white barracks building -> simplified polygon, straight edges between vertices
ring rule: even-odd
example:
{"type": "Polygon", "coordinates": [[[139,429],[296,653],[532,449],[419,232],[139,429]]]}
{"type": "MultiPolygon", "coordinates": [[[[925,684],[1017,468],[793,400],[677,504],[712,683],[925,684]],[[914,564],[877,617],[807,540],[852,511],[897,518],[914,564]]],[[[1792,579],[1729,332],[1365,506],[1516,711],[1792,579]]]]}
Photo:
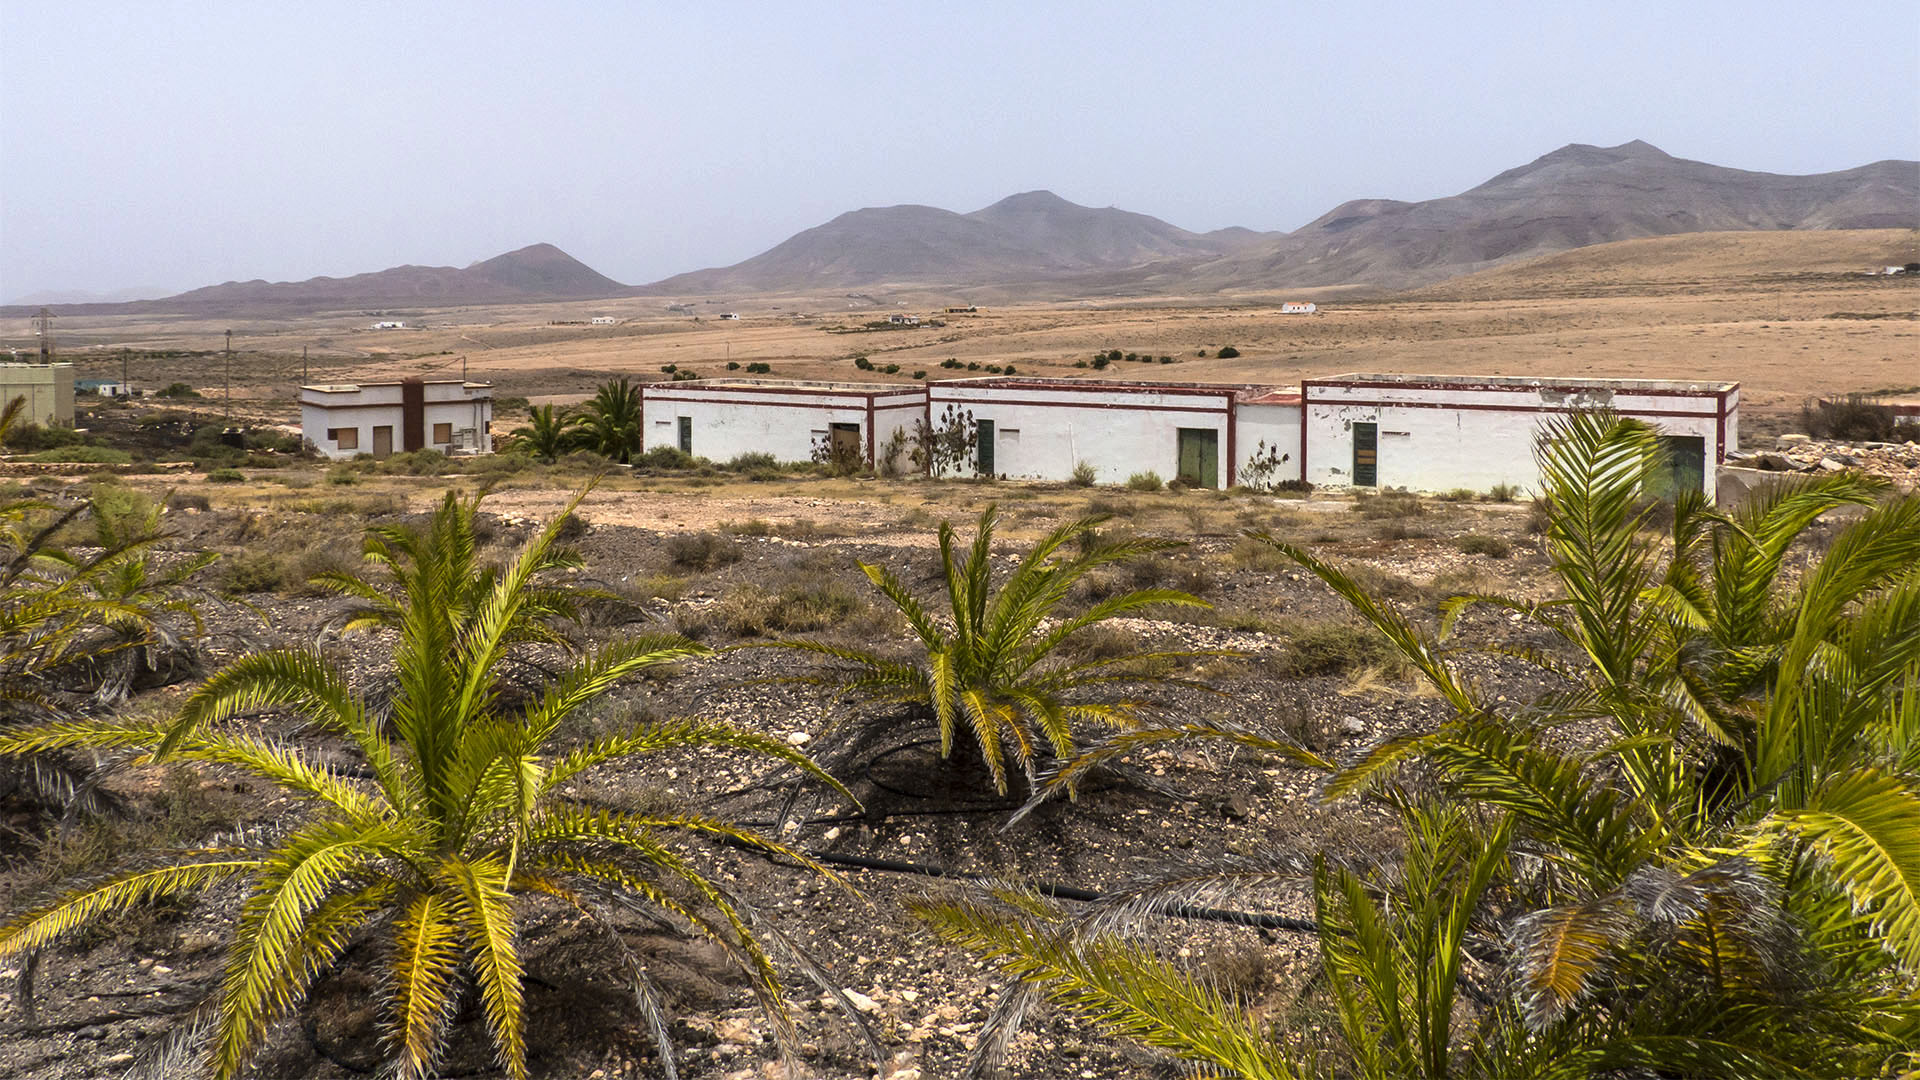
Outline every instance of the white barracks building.
{"type": "Polygon", "coordinates": [[[718,462],[759,451],[784,461],[806,461],[824,446],[855,454],[880,472],[900,471],[905,463],[887,458],[897,432],[910,439],[917,426],[970,425],[977,449],[966,474],[1066,482],[1083,462],[1101,483],[1119,483],[1146,471],[1202,488],[1306,481],[1318,489],[1404,488],[1417,491],[1487,490],[1502,484],[1527,492],[1539,485],[1533,449],[1545,422],[1572,412],[1601,409],[1645,421],[1661,433],[1670,460],[1661,486],[1715,494],[1716,468],[1737,445],[1738,383],[1359,374],[1307,380],[1297,389],[1251,385],[1135,382],[1005,376],[937,381],[926,384],[860,384],[725,380],[656,383],[643,387],[644,449],[668,446],[718,462]]]}
{"type": "Polygon", "coordinates": [[[398,381],[303,386],[301,392],[303,437],[328,458],[343,459],[366,453],[381,459],[392,454],[430,448],[446,453],[491,453],[492,384],[459,380],[406,379],[398,381]]]}

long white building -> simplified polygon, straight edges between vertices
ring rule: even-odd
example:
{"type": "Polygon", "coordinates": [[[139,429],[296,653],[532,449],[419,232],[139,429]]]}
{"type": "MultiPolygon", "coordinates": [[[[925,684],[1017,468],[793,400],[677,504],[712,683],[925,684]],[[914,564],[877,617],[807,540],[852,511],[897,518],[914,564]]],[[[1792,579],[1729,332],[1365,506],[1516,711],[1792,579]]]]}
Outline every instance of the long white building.
{"type": "Polygon", "coordinates": [[[1532,450],[1545,420],[1575,411],[1603,409],[1645,421],[1659,431],[1668,452],[1671,485],[1715,493],[1715,469],[1737,445],[1739,384],[1617,379],[1564,379],[1364,374],[1303,381],[1300,457],[1305,464],[1305,479],[1316,487],[1486,491],[1501,483],[1532,491],[1540,480],[1532,450]]]}
{"type": "Polygon", "coordinates": [[[641,387],[643,422],[642,451],[668,446],[721,463],[748,452],[764,452],[783,462],[812,461],[817,447],[865,460],[867,467],[896,472],[905,462],[883,460],[897,430],[910,437],[915,421],[926,415],[927,393],[921,385],[840,383],[736,379],[649,383],[641,387]]]}
{"type": "Polygon", "coordinates": [[[1060,482],[1085,463],[1100,483],[1121,483],[1141,472],[1202,487],[1271,486],[1303,480],[1320,489],[1488,490],[1503,484],[1527,492],[1539,484],[1533,449],[1546,421],[1574,411],[1604,409],[1646,421],[1661,433],[1671,461],[1661,486],[1715,492],[1715,469],[1737,445],[1739,384],[1646,380],[1353,374],[1306,380],[1298,389],[1229,384],[1129,382],[997,376],[908,384],[805,383],[768,380],[702,380],[643,386],[644,449],[669,446],[720,462],[747,452],[766,452],[783,461],[808,461],[820,447],[834,447],[883,472],[903,470],[904,462],[887,460],[898,433],[910,438],[917,427],[970,426],[975,455],[961,473],[1060,482]]]}
{"type": "Polygon", "coordinates": [[[381,459],[395,453],[430,448],[445,452],[492,452],[492,383],[457,380],[406,379],[397,381],[303,386],[301,392],[303,437],[327,458],[342,459],[365,453],[381,459]]]}

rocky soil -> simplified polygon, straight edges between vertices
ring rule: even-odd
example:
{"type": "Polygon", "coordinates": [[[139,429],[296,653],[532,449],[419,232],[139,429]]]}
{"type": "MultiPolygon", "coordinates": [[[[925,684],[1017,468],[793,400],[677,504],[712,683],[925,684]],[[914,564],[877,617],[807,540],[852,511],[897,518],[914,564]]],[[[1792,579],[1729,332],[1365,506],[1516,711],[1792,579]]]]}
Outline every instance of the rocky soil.
{"type": "MultiPolygon", "coordinates": [[[[1376,855],[1394,845],[1389,816],[1359,802],[1322,803],[1316,775],[1243,753],[1196,746],[1145,754],[1068,802],[1051,803],[1009,828],[1018,799],[995,797],[976,762],[939,760],[925,730],[894,724],[882,749],[840,769],[861,806],[809,790],[782,818],[757,764],[709,754],[650,760],[583,780],[569,796],[617,805],[678,801],[753,821],[811,852],[886,860],[944,873],[1111,889],[1136,877],[1227,854],[1376,855]]],[[[1195,589],[1217,607],[1200,619],[1127,619],[1099,647],[1179,646],[1244,654],[1196,659],[1182,672],[1217,690],[1161,693],[1163,714],[1282,731],[1336,758],[1439,718],[1435,700],[1365,662],[1299,678],[1304,630],[1344,618],[1338,599],[1283,560],[1263,558],[1237,535],[1242,526],[1269,526],[1363,568],[1374,587],[1428,613],[1438,589],[1497,586],[1538,595],[1545,565],[1522,508],[1430,503],[1418,517],[1377,523],[1336,504],[1309,510],[1256,496],[1202,503],[1195,494],[1122,503],[1123,527],[1180,535],[1193,545],[1126,580],[1195,589]],[[1463,555],[1460,536],[1500,537],[1511,556],[1463,555]]],[[[689,851],[820,959],[872,1030],[878,1053],[798,972],[788,971],[809,1076],[906,1080],[958,1075],[1002,983],[971,956],[941,944],[901,907],[904,900],[956,885],[922,874],[843,869],[846,888],[738,850],[692,845],[689,851]]],[[[18,963],[0,971],[0,1076],[71,1080],[119,1075],[217,983],[233,895],[217,892],[111,923],[43,954],[28,1009],[18,963]]],[[[582,577],[635,592],[640,610],[589,626],[592,637],[678,627],[715,646],[763,643],[761,632],[740,629],[741,599],[805,587],[839,589],[861,601],[815,632],[865,643],[898,639],[898,626],[877,607],[855,560],[890,563],[918,590],[934,589],[931,551],[886,537],[807,539],[746,535],[719,541],[730,554],[704,569],[675,564],[676,533],[595,523],[577,540],[589,563],[582,577]]],[[[136,840],[188,840],[240,825],[275,823],[297,809],[274,791],[235,775],[127,770],[113,781],[137,824],[77,822],[65,837],[44,817],[8,802],[0,827],[0,905],[12,910],[37,892],[105,866],[136,840]]],[[[659,1076],[659,1062],[599,943],[565,912],[532,907],[527,925],[531,1061],[537,1077],[659,1076]]],[[[641,716],[724,717],[830,754],[849,710],[815,688],[769,680],[810,670],[807,659],[783,650],[725,650],[667,680],[634,685],[567,736],[579,740],[641,716]]],[[[729,1080],[785,1077],[751,996],[719,956],[675,932],[636,924],[628,938],[671,994],[681,1075],[729,1080]]],[[[253,1076],[314,1080],[368,1076],[380,1062],[374,952],[361,949],[321,981],[298,1020],[280,1026],[253,1076]]],[[[1300,988],[1316,960],[1310,936],[1200,922],[1172,922],[1162,931],[1178,954],[1303,1031],[1325,1019],[1300,1015],[1300,988]]],[[[208,667],[253,648],[318,642],[370,684],[380,677],[381,641],[335,636],[341,602],[295,591],[208,598],[208,667]]],[[[1025,1078],[1173,1076],[1165,1061],[1042,1011],[1014,1043],[1009,1075],[1025,1078]]],[[[358,519],[218,510],[172,514],[184,546],[246,551],[312,542],[314,531],[353,532],[358,519]]],[[[443,1076],[496,1076],[475,1016],[463,1014],[443,1076]]],[[[1525,698],[1541,687],[1512,665],[1468,661],[1497,692],[1525,698]]],[[[1257,901],[1259,910],[1298,917],[1311,912],[1305,889],[1291,886],[1257,901]]],[[[1472,617],[1461,633],[1482,640],[1515,634],[1503,617],[1472,617]]],[[[184,684],[145,692],[131,707],[162,712],[188,690],[184,684]]],[[[1012,525],[1033,530],[1068,506],[1014,511],[1012,525]]],[[[529,526],[495,518],[493,546],[505,551],[529,526]]],[[[314,736],[282,726],[278,733],[297,742],[314,736]]]]}

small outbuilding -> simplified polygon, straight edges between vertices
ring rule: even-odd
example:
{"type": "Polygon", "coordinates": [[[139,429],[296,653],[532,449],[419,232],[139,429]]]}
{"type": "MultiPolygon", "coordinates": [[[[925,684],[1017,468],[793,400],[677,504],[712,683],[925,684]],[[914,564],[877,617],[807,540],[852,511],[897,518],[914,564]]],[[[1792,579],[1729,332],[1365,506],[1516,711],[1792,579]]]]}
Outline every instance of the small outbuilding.
{"type": "Polygon", "coordinates": [[[0,408],[18,398],[25,398],[25,404],[19,419],[42,425],[72,427],[75,421],[74,406],[75,382],[73,366],[69,363],[36,364],[18,363],[0,364],[0,408]]]}
{"type": "Polygon", "coordinates": [[[427,380],[415,378],[389,382],[314,385],[301,387],[302,436],[327,458],[344,459],[367,453],[377,458],[429,448],[449,453],[491,453],[492,383],[457,380],[427,380]]]}
{"type": "Polygon", "coordinates": [[[1486,490],[1505,484],[1526,492],[1537,488],[1540,479],[1533,455],[1543,424],[1557,415],[1601,409],[1645,421],[1659,431],[1668,452],[1668,475],[1662,483],[1672,490],[1700,490],[1714,497],[1715,469],[1737,445],[1738,384],[1625,379],[1554,379],[1517,377],[1356,374],[1302,381],[1301,451],[1306,480],[1318,488],[1404,488],[1417,491],[1486,490]]]}
{"type": "Polygon", "coordinates": [[[1314,314],[1317,310],[1317,305],[1310,302],[1283,302],[1280,308],[1280,314],[1314,314]]]}
{"type": "Polygon", "coordinates": [[[765,452],[782,462],[806,462],[821,454],[853,458],[883,472],[903,470],[905,460],[887,460],[898,431],[902,448],[926,409],[926,391],[918,385],[845,383],[738,379],[652,383],[642,386],[643,451],[667,446],[723,463],[745,453],[765,452]]]}

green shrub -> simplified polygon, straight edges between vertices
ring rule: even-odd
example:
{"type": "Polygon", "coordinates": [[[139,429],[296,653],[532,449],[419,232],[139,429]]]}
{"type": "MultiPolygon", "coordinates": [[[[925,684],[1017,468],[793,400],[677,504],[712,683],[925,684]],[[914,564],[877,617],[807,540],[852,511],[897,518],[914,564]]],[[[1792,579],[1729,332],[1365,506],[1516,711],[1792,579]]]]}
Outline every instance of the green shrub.
{"type": "Polygon", "coordinates": [[[59,425],[45,426],[31,420],[17,422],[7,433],[5,444],[9,449],[24,453],[32,453],[85,443],[85,438],[73,428],[59,425]]]}
{"type": "Polygon", "coordinates": [[[169,399],[198,399],[203,396],[189,384],[184,382],[173,382],[164,389],[158,392],[156,396],[169,399]]]}
{"type": "Polygon", "coordinates": [[[1443,501],[1454,502],[1467,502],[1476,501],[1478,497],[1477,493],[1471,489],[1465,488],[1455,488],[1439,496],[1443,501]]]}
{"type": "Polygon", "coordinates": [[[913,372],[911,377],[916,380],[924,380],[928,373],[926,370],[917,370],[913,372]]]}
{"type": "Polygon", "coordinates": [[[1462,553],[1473,555],[1483,555],[1497,559],[1506,559],[1511,555],[1512,549],[1508,541],[1498,536],[1471,533],[1455,538],[1454,544],[1462,553]]]}
{"type": "Polygon", "coordinates": [[[633,463],[650,469],[675,470],[692,468],[696,462],[693,456],[674,446],[658,446],[636,457],[633,463]]]}
{"type": "Polygon", "coordinates": [[[768,469],[778,470],[779,463],[770,452],[754,451],[738,454],[726,464],[725,468],[732,471],[745,473],[768,469]]]}
{"type": "Polygon", "coordinates": [[[885,374],[897,374],[900,370],[900,365],[896,363],[888,363],[883,370],[885,374]]]}
{"type": "Polygon", "coordinates": [[[735,637],[757,637],[780,633],[814,632],[843,626],[870,609],[865,601],[837,582],[786,585],[775,593],[750,583],[739,587],[703,611],[683,621],[683,630],[716,627],[735,637]]]}
{"type": "Polygon", "coordinates": [[[770,374],[772,370],[770,363],[760,362],[752,362],[747,364],[745,369],[748,374],[770,374]]]}
{"type": "Polygon", "coordinates": [[[128,452],[107,447],[84,445],[70,445],[29,454],[27,459],[35,462],[122,465],[130,463],[132,459],[128,452]]]}
{"type": "Polygon", "coordinates": [[[1498,503],[1512,503],[1516,498],[1520,491],[1517,485],[1506,483],[1499,483],[1492,486],[1488,492],[1487,497],[1490,501],[1498,503]]]}
{"type": "Polygon", "coordinates": [[[1217,353],[1217,358],[1224,359],[1238,358],[1241,354],[1235,347],[1228,345],[1220,348],[1217,353]]]}
{"type": "Polygon", "coordinates": [[[349,467],[341,466],[329,470],[327,480],[329,484],[340,486],[351,486],[359,483],[359,475],[349,467]]]}
{"type": "Polygon", "coordinates": [[[1155,472],[1151,471],[1132,474],[1124,484],[1130,490],[1142,492],[1151,492],[1161,490],[1164,485],[1162,478],[1155,472]]]}
{"type": "Polygon", "coordinates": [[[245,481],[245,475],[240,470],[232,468],[216,468],[207,473],[206,479],[210,482],[217,483],[233,483],[245,481]]]}
{"type": "Polygon", "coordinates": [[[1097,469],[1092,463],[1085,461],[1080,461],[1075,464],[1071,474],[1070,483],[1077,487],[1091,487],[1097,482],[1097,469]]]}
{"type": "Polygon", "coordinates": [[[697,533],[678,534],[669,539],[667,546],[669,558],[674,566],[697,571],[706,571],[738,562],[742,556],[740,546],[727,536],[714,532],[702,531],[697,533]]]}

